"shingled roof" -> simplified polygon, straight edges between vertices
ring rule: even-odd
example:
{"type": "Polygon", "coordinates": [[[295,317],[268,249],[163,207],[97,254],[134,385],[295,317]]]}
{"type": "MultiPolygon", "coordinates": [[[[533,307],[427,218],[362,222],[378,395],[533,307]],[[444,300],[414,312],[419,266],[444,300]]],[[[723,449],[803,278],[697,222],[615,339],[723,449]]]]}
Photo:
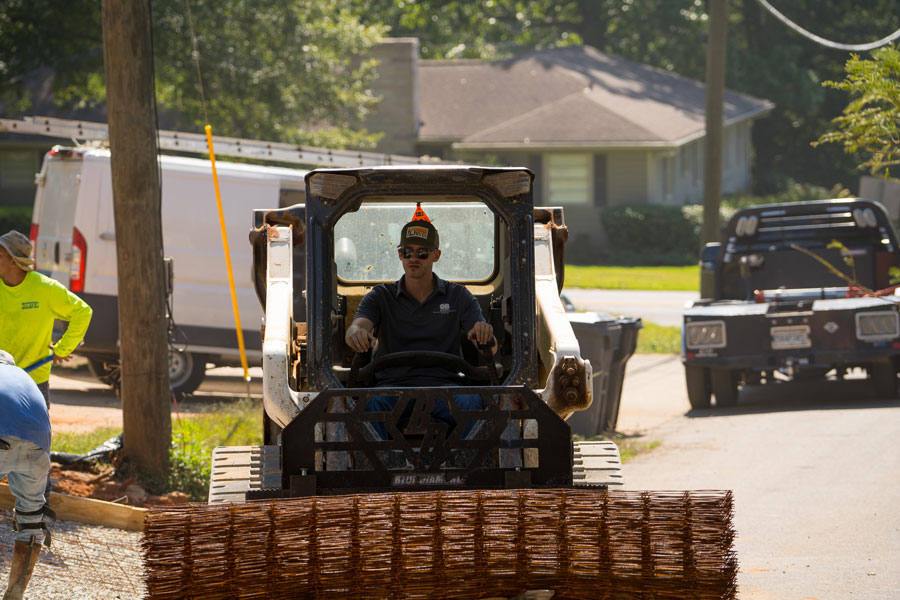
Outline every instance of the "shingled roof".
{"type": "MultiPolygon", "coordinates": [[[[419,90],[422,122],[418,137],[420,142],[451,142],[458,148],[542,147],[675,147],[703,136],[705,132],[705,86],[701,83],[679,75],[603,53],[589,46],[572,46],[528,53],[511,59],[492,62],[473,60],[447,61],[422,60],[419,64],[419,90]]],[[[724,114],[726,124],[764,115],[774,107],[771,102],[728,90],[725,95],[724,114]]]]}

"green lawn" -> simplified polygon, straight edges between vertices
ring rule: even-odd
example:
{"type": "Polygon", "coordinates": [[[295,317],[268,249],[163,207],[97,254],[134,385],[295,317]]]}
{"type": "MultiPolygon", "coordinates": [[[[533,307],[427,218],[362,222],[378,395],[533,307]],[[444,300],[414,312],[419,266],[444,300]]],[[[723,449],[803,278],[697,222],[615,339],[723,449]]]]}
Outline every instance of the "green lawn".
{"type": "Polygon", "coordinates": [[[676,326],[665,326],[643,321],[643,327],[638,333],[636,353],[654,353],[677,354],[681,354],[681,328],[676,326]]]}
{"type": "MultiPolygon", "coordinates": [[[[171,491],[182,491],[188,494],[193,501],[203,501],[206,497],[209,485],[212,449],[220,445],[242,446],[260,444],[262,440],[262,409],[259,402],[245,401],[212,405],[200,414],[172,417],[172,445],[170,449],[170,459],[171,471],[166,481],[160,481],[153,478],[141,479],[152,493],[163,493],[171,491]]],[[[54,433],[52,443],[53,450],[80,454],[85,453],[110,438],[120,433],[122,429],[102,428],[89,433],[54,433]]],[[[129,476],[127,470],[120,475],[129,476]]]]}
{"type": "Polygon", "coordinates": [[[595,266],[565,265],[565,286],[576,288],[591,288],[680,291],[699,291],[700,274],[698,265],[674,267],[670,266],[652,267],[595,266]]]}

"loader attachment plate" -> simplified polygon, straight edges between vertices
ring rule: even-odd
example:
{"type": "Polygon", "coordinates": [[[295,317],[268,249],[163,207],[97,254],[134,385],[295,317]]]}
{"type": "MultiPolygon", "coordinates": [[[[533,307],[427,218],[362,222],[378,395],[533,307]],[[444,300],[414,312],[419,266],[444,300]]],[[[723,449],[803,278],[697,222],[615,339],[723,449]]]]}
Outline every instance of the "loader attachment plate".
{"type": "MultiPolygon", "coordinates": [[[[535,393],[525,386],[501,386],[493,387],[369,388],[324,390],[282,431],[282,486],[276,497],[339,494],[383,490],[488,489],[571,486],[573,458],[570,429],[535,393]],[[457,398],[479,396],[484,407],[480,410],[463,410],[457,398]],[[444,402],[456,425],[433,418],[434,408],[444,402]],[[390,410],[375,410],[372,403],[387,399],[390,410]]],[[[272,496],[264,491],[247,496],[254,499],[272,496]]]]}

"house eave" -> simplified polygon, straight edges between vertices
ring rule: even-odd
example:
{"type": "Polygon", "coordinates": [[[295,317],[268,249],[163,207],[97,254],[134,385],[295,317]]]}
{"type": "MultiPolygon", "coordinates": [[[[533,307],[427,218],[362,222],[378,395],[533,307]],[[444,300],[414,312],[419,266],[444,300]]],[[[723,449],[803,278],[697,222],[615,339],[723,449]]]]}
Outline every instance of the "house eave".
{"type": "MultiPolygon", "coordinates": [[[[506,142],[470,142],[441,139],[440,143],[449,144],[453,150],[489,150],[512,149],[545,150],[575,149],[582,150],[675,150],[685,145],[704,138],[706,134],[705,128],[675,140],[623,141],[612,142],[592,141],[575,142],[571,141],[549,142],[512,141],[506,142]]],[[[763,117],[769,114],[774,108],[774,104],[768,103],[756,110],[744,113],[723,121],[723,126],[727,127],[745,121],[763,117]]],[[[423,142],[430,142],[433,140],[419,140],[423,142]]]]}
{"type": "Polygon", "coordinates": [[[594,150],[615,149],[619,150],[636,149],[652,149],[667,150],[674,149],[679,146],[671,142],[663,141],[636,142],[632,141],[622,142],[598,142],[594,141],[576,142],[536,142],[522,141],[520,142],[456,142],[451,144],[451,148],[455,150],[490,150],[507,149],[530,150],[559,150],[563,149],[594,150]]]}

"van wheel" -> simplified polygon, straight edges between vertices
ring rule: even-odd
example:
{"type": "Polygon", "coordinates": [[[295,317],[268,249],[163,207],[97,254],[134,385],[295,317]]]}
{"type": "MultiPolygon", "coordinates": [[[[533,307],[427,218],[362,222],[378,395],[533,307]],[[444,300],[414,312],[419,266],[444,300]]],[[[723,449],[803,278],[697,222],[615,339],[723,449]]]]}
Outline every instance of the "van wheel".
{"type": "Polygon", "coordinates": [[[168,354],[168,364],[170,384],[172,390],[176,395],[181,396],[192,393],[199,387],[205,376],[206,360],[206,355],[170,350],[168,354]]]}
{"type": "Polygon", "coordinates": [[[868,367],[870,380],[871,379],[876,393],[879,398],[893,398],[897,396],[898,386],[897,374],[892,361],[873,363],[868,367]]]}
{"type": "Polygon", "coordinates": [[[711,388],[709,370],[702,367],[685,365],[685,376],[688,398],[693,409],[706,409],[710,407],[711,401],[711,388]]]}
{"type": "Polygon", "coordinates": [[[713,394],[715,395],[717,407],[728,407],[735,406],[738,401],[738,387],[739,375],[738,371],[727,369],[711,369],[711,381],[713,394]]]}

